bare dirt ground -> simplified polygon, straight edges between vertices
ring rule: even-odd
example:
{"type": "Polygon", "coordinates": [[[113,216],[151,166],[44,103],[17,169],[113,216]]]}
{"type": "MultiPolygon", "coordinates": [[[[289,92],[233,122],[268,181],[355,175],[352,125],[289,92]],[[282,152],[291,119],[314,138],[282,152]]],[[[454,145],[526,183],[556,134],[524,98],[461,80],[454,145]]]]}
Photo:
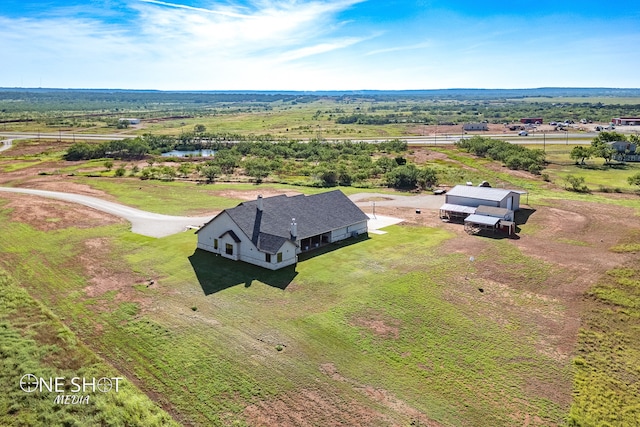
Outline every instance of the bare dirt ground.
{"type": "Polygon", "coordinates": [[[28,224],[38,230],[45,231],[61,230],[72,227],[81,228],[89,228],[125,222],[124,220],[109,214],[73,203],[19,194],[3,193],[0,197],[9,201],[3,208],[11,209],[11,220],[28,224]]]}
{"type": "Polygon", "coordinates": [[[333,380],[349,386],[356,396],[352,398],[339,397],[333,394],[325,392],[321,388],[313,389],[308,388],[294,391],[274,399],[264,401],[248,406],[244,413],[250,425],[258,427],[285,426],[307,427],[316,426],[335,426],[368,427],[374,425],[400,426],[405,424],[371,408],[377,406],[389,409],[396,413],[413,420],[410,425],[430,427],[441,427],[441,424],[429,419],[422,413],[385,390],[361,384],[340,374],[334,365],[329,362],[320,366],[320,370],[324,375],[333,380]],[[367,405],[363,404],[362,400],[367,401],[367,405]]]}

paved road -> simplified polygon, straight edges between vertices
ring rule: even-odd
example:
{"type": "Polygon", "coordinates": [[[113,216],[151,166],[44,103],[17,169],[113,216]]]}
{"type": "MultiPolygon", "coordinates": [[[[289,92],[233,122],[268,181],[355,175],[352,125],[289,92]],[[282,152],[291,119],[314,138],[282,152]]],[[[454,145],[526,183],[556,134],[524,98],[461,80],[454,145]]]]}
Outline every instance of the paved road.
{"type": "Polygon", "coordinates": [[[183,231],[190,226],[194,226],[198,227],[209,221],[214,216],[196,217],[188,217],[164,215],[144,211],[119,204],[102,200],[98,198],[89,196],[76,194],[32,189],[20,188],[0,187],[0,191],[26,194],[57,199],[80,204],[117,216],[128,220],[132,225],[131,230],[135,233],[152,237],[163,237],[183,231]]]}
{"type": "MultiPolygon", "coordinates": [[[[483,134],[483,136],[504,140],[516,144],[553,144],[584,143],[594,138],[598,134],[594,132],[584,133],[565,133],[545,134],[532,132],[526,137],[519,137],[517,133],[483,134]]],[[[129,138],[135,138],[137,135],[129,134],[105,134],[57,133],[31,133],[9,132],[0,132],[0,137],[16,139],[63,139],[67,140],[74,139],[86,141],[91,140],[99,141],[118,140],[129,138]]],[[[435,145],[449,145],[455,143],[461,138],[461,134],[445,134],[447,135],[427,136],[417,137],[411,136],[399,137],[399,139],[407,141],[410,145],[422,145],[426,146],[435,145]]],[[[351,139],[355,142],[363,141],[368,142],[379,142],[389,140],[388,139],[351,139]]],[[[328,141],[336,141],[345,139],[347,138],[329,138],[328,141]]],[[[471,135],[465,135],[465,139],[471,137],[471,135]]]]}
{"type": "Polygon", "coordinates": [[[71,133],[67,132],[55,133],[21,132],[0,132],[0,137],[4,137],[16,139],[63,139],[67,140],[71,139],[86,140],[120,140],[128,138],[135,138],[136,135],[128,134],[93,134],[71,133]]]}

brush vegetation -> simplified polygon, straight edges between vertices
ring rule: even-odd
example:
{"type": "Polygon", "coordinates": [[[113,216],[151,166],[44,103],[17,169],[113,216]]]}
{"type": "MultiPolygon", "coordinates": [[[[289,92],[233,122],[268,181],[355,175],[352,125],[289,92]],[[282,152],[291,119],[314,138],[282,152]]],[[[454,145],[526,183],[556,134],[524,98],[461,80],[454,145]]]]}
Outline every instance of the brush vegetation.
{"type": "Polygon", "coordinates": [[[81,396],[88,396],[88,403],[63,405],[55,403],[57,393],[46,390],[27,393],[20,388],[20,380],[24,374],[31,374],[41,378],[64,377],[68,387],[70,378],[110,378],[122,376],[81,343],[73,332],[66,327],[57,316],[30,296],[24,288],[20,287],[4,272],[0,270],[0,382],[4,385],[0,400],[0,426],[76,426],[99,425],[156,426],[178,426],[171,417],[156,405],[127,379],[120,380],[118,392],[101,393],[91,391],[81,396]]]}

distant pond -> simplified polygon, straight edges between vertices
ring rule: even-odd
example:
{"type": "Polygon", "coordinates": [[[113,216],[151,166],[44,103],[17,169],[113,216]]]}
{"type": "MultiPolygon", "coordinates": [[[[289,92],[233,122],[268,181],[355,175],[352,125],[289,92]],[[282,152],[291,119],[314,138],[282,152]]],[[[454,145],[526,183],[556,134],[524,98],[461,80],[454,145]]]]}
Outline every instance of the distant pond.
{"type": "Polygon", "coordinates": [[[216,150],[210,149],[204,149],[200,150],[174,150],[160,154],[164,157],[191,157],[189,156],[198,157],[211,157],[215,155],[216,150]]]}

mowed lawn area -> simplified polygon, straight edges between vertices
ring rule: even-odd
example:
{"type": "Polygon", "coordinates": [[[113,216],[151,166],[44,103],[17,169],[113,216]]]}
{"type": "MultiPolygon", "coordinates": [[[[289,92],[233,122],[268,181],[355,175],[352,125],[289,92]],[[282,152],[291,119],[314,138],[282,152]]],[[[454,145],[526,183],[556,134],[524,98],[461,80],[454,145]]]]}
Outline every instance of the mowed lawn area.
{"type": "Polygon", "coordinates": [[[558,301],[527,292],[560,270],[525,255],[511,241],[487,239],[483,244],[493,263],[524,266],[517,278],[519,289],[482,280],[482,264],[471,262],[466,254],[446,248],[455,235],[446,229],[407,225],[387,227],[388,233],[332,245],[292,268],[271,272],[195,250],[196,237],[191,231],[156,240],[129,233],[127,223],[89,228],[64,227],[45,230],[11,219],[11,209],[0,210],[0,264],[31,294],[52,310],[82,340],[184,425],[345,425],[354,426],[419,425],[494,426],[562,424],[571,403],[571,360],[548,351],[542,331],[530,318],[541,314],[562,316],[564,308],[558,301]]]}

